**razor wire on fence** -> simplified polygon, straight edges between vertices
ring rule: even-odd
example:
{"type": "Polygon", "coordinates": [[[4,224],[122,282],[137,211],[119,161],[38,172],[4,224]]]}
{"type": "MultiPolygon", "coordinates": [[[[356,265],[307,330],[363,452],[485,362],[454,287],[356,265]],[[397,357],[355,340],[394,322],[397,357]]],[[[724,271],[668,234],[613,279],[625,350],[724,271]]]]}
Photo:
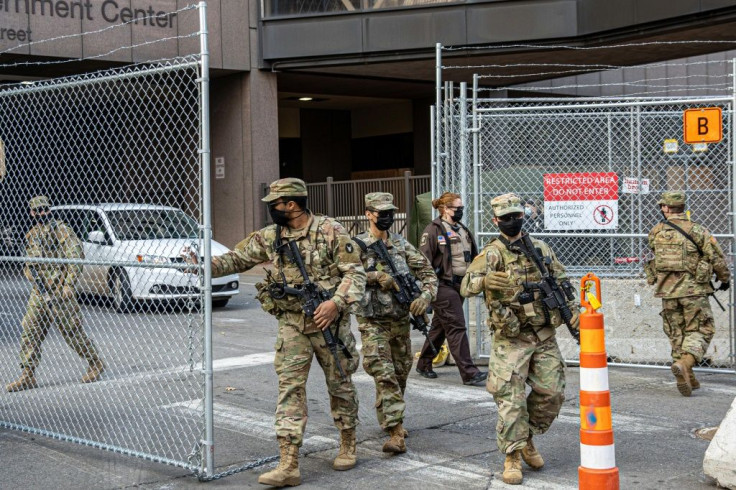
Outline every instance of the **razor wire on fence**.
{"type": "MultiPolygon", "coordinates": [[[[3,381],[0,425],[187,468],[201,475],[213,475],[208,457],[212,436],[206,429],[206,377],[208,371],[206,313],[208,284],[201,268],[183,263],[182,249],[193,249],[208,263],[206,241],[209,223],[206,217],[207,183],[204,177],[202,155],[209,151],[203,116],[209,109],[202,103],[207,75],[206,42],[197,54],[0,89],[0,132],[5,170],[0,185],[2,245],[0,249],[0,302],[3,312],[0,333],[0,377],[3,381]]],[[[212,303],[225,303],[239,288],[237,275],[211,281],[212,303]]],[[[182,36],[207,36],[205,31],[182,36]]],[[[216,254],[225,248],[214,243],[216,254]]]]}
{"type": "MultiPolygon", "coordinates": [[[[438,110],[435,106],[433,192],[452,191],[461,194],[481,246],[497,236],[489,203],[491,197],[513,191],[521,197],[526,209],[525,230],[548,243],[574,279],[592,271],[604,279],[604,311],[609,312],[608,352],[618,364],[665,365],[670,361],[670,344],[661,330],[660,306],[644,280],[643,264],[651,258],[647,237],[650,230],[662,219],[656,202],[664,190],[684,190],[688,200],[688,215],[712,231],[731,263],[734,251],[734,183],[733,90],[721,97],[619,97],[498,99],[487,95],[499,87],[482,86],[483,76],[493,77],[494,70],[505,65],[482,65],[469,88],[467,84],[438,80],[438,110]],[[722,113],[722,139],[715,143],[687,144],[683,137],[683,116],[686,110],[716,109],[722,113]],[[483,74],[482,69],[491,67],[491,76],[483,74]]],[[[717,293],[727,312],[722,313],[713,304],[718,328],[703,367],[733,368],[735,362],[733,304],[728,293],[717,293]]],[[[469,319],[475,330],[479,355],[488,356],[489,342],[485,310],[477,300],[469,319]]],[[[563,353],[567,359],[577,359],[578,349],[566,332],[559,331],[563,353]]],[[[569,79],[562,83],[548,82],[546,88],[567,88],[569,79]]],[[[441,66],[442,70],[473,67],[441,66]]],[[[651,90],[652,79],[643,84],[651,90]]]]}

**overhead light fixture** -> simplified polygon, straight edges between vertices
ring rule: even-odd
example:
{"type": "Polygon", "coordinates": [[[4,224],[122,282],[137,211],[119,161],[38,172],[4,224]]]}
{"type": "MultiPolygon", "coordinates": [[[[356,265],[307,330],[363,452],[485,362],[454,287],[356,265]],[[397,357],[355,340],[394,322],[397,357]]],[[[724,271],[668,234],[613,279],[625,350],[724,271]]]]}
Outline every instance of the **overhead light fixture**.
{"type": "Polygon", "coordinates": [[[301,101],[305,102],[307,101],[311,101],[314,99],[311,97],[299,97],[298,100],[301,101]]]}
{"type": "Polygon", "coordinates": [[[20,82],[23,85],[31,85],[35,83],[34,81],[25,80],[20,82]]]}

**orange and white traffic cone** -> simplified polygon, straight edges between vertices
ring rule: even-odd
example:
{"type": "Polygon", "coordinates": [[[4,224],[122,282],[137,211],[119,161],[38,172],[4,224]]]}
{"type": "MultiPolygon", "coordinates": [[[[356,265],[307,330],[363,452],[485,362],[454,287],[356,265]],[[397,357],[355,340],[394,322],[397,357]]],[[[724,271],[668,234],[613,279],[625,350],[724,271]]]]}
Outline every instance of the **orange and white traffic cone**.
{"type": "Polygon", "coordinates": [[[580,316],[580,419],[581,423],[580,440],[581,464],[579,468],[579,490],[619,490],[619,472],[616,466],[608,379],[607,356],[605,348],[604,325],[603,314],[596,312],[601,306],[600,279],[590,272],[581,279],[581,305],[587,309],[580,316]],[[589,292],[591,283],[595,284],[596,296],[589,292]]]}

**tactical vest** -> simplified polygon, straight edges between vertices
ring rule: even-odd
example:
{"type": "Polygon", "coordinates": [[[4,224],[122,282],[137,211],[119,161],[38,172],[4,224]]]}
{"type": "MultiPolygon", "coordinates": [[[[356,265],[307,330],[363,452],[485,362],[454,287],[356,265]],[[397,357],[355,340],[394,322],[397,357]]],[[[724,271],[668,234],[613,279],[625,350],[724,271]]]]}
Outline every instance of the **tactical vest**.
{"type": "MultiPolygon", "coordinates": [[[[403,318],[409,315],[408,307],[400,304],[396,299],[392,291],[383,291],[378,284],[367,285],[364,296],[359,305],[359,316],[370,318],[403,318]]],[[[386,247],[398,274],[413,274],[406,261],[406,243],[401,235],[394,233],[388,233],[391,245],[386,247]]],[[[377,240],[371,233],[367,231],[355,237],[365,244],[363,263],[366,272],[381,271],[391,275],[390,267],[379,260],[376,254],[369,246],[377,240]]],[[[361,248],[360,243],[356,241],[361,248]]]]}
{"type": "MultiPolygon", "coordinates": [[[[548,310],[541,300],[541,295],[539,291],[534,291],[534,302],[522,305],[518,301],[518,293],[511,297],[493,298],[486,294],[486,302],[490,312],[491,308],[490,301],[497,300],[504,306],[508,306],[519,320],[522,327],[526,325],[533,327],[535,331],[544,326],[556,328],[562,324],[562,319],[558,310],[548,310]]],[[[496,237],[489,245],[498,250],[503,262],[503,270],[508,273],[511,281],[519,285],[525,282],[540,282],[543,276],[536,265],[521,252],[517,253],[510,250],[496,237]]],[[[539,242],[535,240],[535,247],[539,242]]],[[[546,248],[542,248],[543,253],[546,248]]]]}
{"type": "MultiPolygon", "coordinates": [[[[33,258],[64,258],[58,226],[67,226],[52,219],[49,223],[36,225],[28,232],[27,239],[26,256],[33,258]]],[[[50,292],[55,290],[63,285],[65,279],[67,267],[65,264],[51,263],[30,263],[28,267],[34,267],[38,273],[46,288],[50,292]]]]}
{"type": "MultiPolygon", "coordinates": [[[[314,216],[305,236],[295,239],[306,269],[311,280],[318,284],[328,292],[333,293],[337,286],[342,280],[326,236],[322,230],[322,226],[328,217],[320,216],[314,216]]],[[[303,278],[296,264],[291,261],[285,253],[279,253],[279,245],[284,244],[291,238],[284,237],[279,240],[278,235],[282,232],[282,227],[276,227],[276,239],[271,245],[269,255],[277,271],[277,275],[274,279],[281,282],[281,274],[289,287],[304,283],[303,278]]],[[[271,299],[273,306],[265,311],[277,315],[281,311],[302,312],[301,302],[296,298],[289,295],[280,299],[271,299]]],[[[258,299],[266,310],[268,299],[259,292],[265,288],[257,286],[259,293],[258,299]]],[[[262,285],[267,288],[267,284],[262,285]]]]}
{"type": "Polygon", "coordinates": [[[472,259],[471,254],[471,243],[468,235],[464,228],[460,227],[458,231],[453,230],[449,222],[443,221],[443,231],[451,251],[451,256],[452,274],[458,276],[464,276],[470,261],[468,259],[472,259]]]}
{"type": "MultiPolygon", "coordinates": [[[[657,272],[687,272],[691,274],[695,274],[700,259],[700,255],[695,245],[678,231],[662,223],[660,230],[656,234],[654,238],[655,264],[657,272]]],[[[693,226],[692,222],[684,222],[678,221],[677,223],[688,235],[691,231],[693,226]]]]}

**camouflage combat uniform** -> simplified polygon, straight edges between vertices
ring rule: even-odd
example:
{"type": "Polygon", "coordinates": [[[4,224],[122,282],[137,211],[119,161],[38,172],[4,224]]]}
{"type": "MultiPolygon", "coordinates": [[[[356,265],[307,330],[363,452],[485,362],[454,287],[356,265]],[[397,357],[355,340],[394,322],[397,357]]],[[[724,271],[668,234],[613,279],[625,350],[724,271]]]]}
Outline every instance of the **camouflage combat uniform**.
{"type": "MultiPolygon", "coordinates": [[[[376,410],[378,422],[383,429],[387,430],[403,422],[405,406],[404,394],[412,363],[409,315],[408,305],[398,303],[393,291],[382,291],[375,277],[379,271],[391,274],[389,266],[378,259],[376,253],[369,247],[378,239],[369,230],[355,237],[366,246],[366,251],[360,255],[367,275],[367,285],[364,297],[360,304],[357,315],[362,341],[363,365],[366,372],[374,378],[376,389],[376,410]]],[[[384,242],[399,275],[410,274],[420,280],[422,292],[428,303],[434,300],[437,289],[437,279],[431,266],[425,256],[399,234],[389,233],[389,237],[384,242]]],[[[374,196],[388,193],[374,193],[366,196],[366,202],[375,202],[374,196]]],[[[379,205],[373,205],[377,209],[387,209],[379,205]]]]}
{"type": "MultiPolygon", "coordinates": [[[[462,282],[461,293],[466,297],[483,293],[489,313],[488,325],[494,335],[487,382],[487,389],[493,396],[498,408],[497,445],[501,453],[510,454],[525,447],[531,434],[544,434],[558,415],[564,399],[565,380],[563,359],[556,341],[555,330],[562,322],[559,312],[555,310],[545,312],[537,291],[533,303],[520,305],[517,298],[522,289],[521,282],[540,282],[541,274],[535,264],[513,245],[511,250],[498,237],[490,242],[472,262],[462,282]],[[510,282],[519,285],[509,289],[503,294],[485,289],[484,277],[495,271],[508,272],[510,282]],[[531,386],[531,392],[526,396],[525,383],[531,386]]],[[[550,261],[550,273],[559,281],[566,280],[565,269],[545,242],[532,238],[532,242],[550,261]]],[[[518,196],[504,195],[491,200],[494,212],[498,216],[506,212],[523,212],[518,196]]]]}
{"type": "MultiPolygon", "coordinates": [[[[350,330],[349,308],[362,298],[365,285],[365,274],[360,262],[359,254],[350,237],[340,223],[329,217],[312,215],[305,229],[296,230],[285,227],[281,230],[283,243],[293,239],[297,243],[310,278],[327,290],[335,292],[332,298],[341,313],[338,327],[332,327],[352,355],[352,359],[348,359],[338,350],[340,361],[347,376],[346,380],[342,379],[334,359],[327,347],[320,329],[310,317],[304,316],[299,299],[289,295],[278,301],[269,296],[266,281],[258,284],[258,298],[265,310],[277,317],[279,325],[275,347],[276,353],[274,365],[279,379],[279,390],[275,425],[277,437],[285,439],[297,446],[301,446],[307,419],[306,383],[312,360],[315,355],[324,372],[330,397],[331,412],[335,425],[342,430],[354,428],[358,423],[358,402],[356,389],[350,377],[357,369],[359,360],[355,339],[350,330]]],[[[232,252],[212,258],[212,276],[217,277],[246,271],[259,263],[272,261],[277,270],[282,272],[289,286],[304,283],[299,270],[290,260],[284,260],[275,249],[277,225],[271,225],[251,234],[237,245],[232,252]]]]}
{"type": "MultiPolygon", "coordinates": [[[[52,324],[56,324],[66,343],[82,358],[88,362],[91,371],[97,371],[93,377],[84,376],[83,382],[95,381],[104,368],[93,343],[83,330],[80,308],[74,293],[76,283],[82,271],[82,266],[78,264],[40,263],[29,262],[25,265],[24,274],[33,285],[26,313],[22,321],[23,330],[21,335],[20,362],[21,368],[32,376],[41,360],[42,344],[52,324]]],[[[70,227],[64,223],[50,218],[49,222],[36,224],[26,235],[26,255],[30,258],[78,259],[84,258],[81,242],[70,227]]],[[[42,195],[31,200],[31,208],[35,209],[37,202],[48,206],[48,200],[42,195]]],[[[19,386],[12,390],[9,385],[8,391],[18,391],[19,386]]]]}
{"type": "MultiPolygon", "coordinates": [[[[684,213],[670,215],[668,219],[692,237],[702,251],[702,256],[692,242],[665,222],[658,223],[649,233],[648,242],[656,257],[645,268],[649,284],[656,285],[655,297],[662,298],[663,309],[661,313],[665,333],[670,340],[672,360],[677,361],[686,353],[691,354],[697,362],[701,361],[707,350],[715,331],[713,315],[708,297],[713,291],[711,280],[714,272],[721,283],[729,283],[731,275],[722,251],[715,239],[705,227],[688,219],[684,213]]],[[[667,192],[663,194],[661,204],[669,202],[684,205],[685,201],[684,193],[667,192]]]]}

